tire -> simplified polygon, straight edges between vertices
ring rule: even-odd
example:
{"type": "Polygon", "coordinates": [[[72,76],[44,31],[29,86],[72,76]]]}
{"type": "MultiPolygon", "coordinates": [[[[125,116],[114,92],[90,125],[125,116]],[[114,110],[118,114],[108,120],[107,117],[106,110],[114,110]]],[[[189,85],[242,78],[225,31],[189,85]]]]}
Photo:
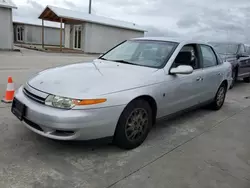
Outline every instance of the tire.
{"type": "Polygon", "coordinates": [[[225,99],[227,91],[227,89],[226,84],[222,83],[224,84],[221,84],[217,92],[215,97],[214,97],[213,101],[210,105],[210,108],[213,110],[217,110],[221,109],[222,105],[223,106],[225,99]]]}
{"type": "Polygon", "coordinates": [[[143,100],[139,99],[129,103],[122,113],[118,121],[114,137],[114,144],[116,144],[119,148],[126,149],[133,149],[139,146],[143,143],[147,136],[152,126],[153,119],[152,116],[152,110],[148,102],[147,102],[143,100]]]}
{"type": "Polygon", "coordinates": [[[250,83],[250,77],[247,77],[242,79],[245,81],[243,82],[250,83]]]}
{"type": "Polygon", "coordinates": [[[237,80],[237,69],[234,69],[232,73],[232,82],[230,86],[230,88],[231,90],[234,86],[237,80]]]}

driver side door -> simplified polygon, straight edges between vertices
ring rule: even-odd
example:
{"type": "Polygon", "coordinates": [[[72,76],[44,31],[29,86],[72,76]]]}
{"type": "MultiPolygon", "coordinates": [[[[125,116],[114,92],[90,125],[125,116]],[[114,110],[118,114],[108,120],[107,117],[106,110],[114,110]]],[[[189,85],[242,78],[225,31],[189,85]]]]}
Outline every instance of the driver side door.
{"type": "Polygon", "coordinates": [[[190,74],[170,74],[166,76],[166,83],[165,87],[166,91],[166,95],[164,103],[164,110],[167,114],[171,114],[191,107],[198,105],[203,95],[204,91],[204,86],[203,82],[204,78],[203,71],[201,67],[200,57],[197,45],[195,44],[191,44],[183,47],[177,56],[170,70],[180,65],[189,65],[193,67],[194,71],[190,74]],[[192,53],[192,57],[191,61],[186,60],[182,60],[182,52],[188,52],[192,53]]]}

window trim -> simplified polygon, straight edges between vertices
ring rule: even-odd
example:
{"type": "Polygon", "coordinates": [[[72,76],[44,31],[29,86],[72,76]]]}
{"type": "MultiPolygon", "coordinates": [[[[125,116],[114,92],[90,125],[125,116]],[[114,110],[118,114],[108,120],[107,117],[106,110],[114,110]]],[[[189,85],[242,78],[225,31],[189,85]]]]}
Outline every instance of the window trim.
{"type": "Polygon", "coordinates": [[[200,52],[201,55],[202,69],[210,68],[219,66],[220,65],[221,65],[219,62],[217,55],[215,51],[212,46],[205,44],[199,44],[200,52]],[[216,65],[211,66],[207,67],[204,67],[204,60],[202,51],[201,47],[204,46],[209,47],[212,51],[214,55],[216,58],[216,65]]]}

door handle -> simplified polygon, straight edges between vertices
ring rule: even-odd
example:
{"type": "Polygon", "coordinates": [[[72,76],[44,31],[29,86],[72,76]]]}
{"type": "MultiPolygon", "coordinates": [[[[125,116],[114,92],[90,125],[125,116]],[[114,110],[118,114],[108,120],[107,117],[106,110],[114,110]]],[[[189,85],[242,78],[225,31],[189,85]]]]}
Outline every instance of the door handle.
{"type": "Polygon", "coordinates": [[[223,75],[221,74],[223,73],[218,73],[219,76],[223,75]]]}
{"type": "Polygon", "coordinates": [[[198,77],[197,76],[196,81],[202,81],[204,79],[202,77],[198,77]]]}

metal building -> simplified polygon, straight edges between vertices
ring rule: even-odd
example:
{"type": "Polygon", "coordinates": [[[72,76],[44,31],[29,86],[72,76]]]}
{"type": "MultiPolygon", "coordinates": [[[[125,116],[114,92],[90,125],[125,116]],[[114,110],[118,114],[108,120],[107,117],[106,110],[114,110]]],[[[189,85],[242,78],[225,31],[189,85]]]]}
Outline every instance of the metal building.
{"type": "MultiPolygon", "coordinates": [[[[42,25],[41,20],[37,19],[31,19],[27,20],[23,18],[19,17],[13,17],[14,38],[14,43],[21,44],[28,44],[41,45],[42,43],[42,25]]],[[[59,46],[60,44],[60,25],[54,22],[46,22],[44,25],[44,45],[55,46],[59,46]]],[[[63,39],[62,44],[64,44],[64,37],[63,39]]],[[[63,31],[62,30],[64,36],[64,29],[63,31]]]]}
{"type": "Polygon", "coordinates": [[[87,53],[102,53],[109,49],[115,45],[127,39],[138,37],[143,37],[145,30],[133,23],[125,22],[112,19],[82,12],[75,11],[56,7],[52,6],[47,6],[38,18],[43,20],[58,22],[62,24],[64,23],[65,32],[64,37],[62,33],[60,37],[65,39],[65,48],[76,49],[81,50],[87,53]]]}
{"type": "Polygon", "coordinates": [[[9,50],[13,49],[14,45],[13,44],[13,33],[12,16],[12,10],[13,8],[17,8],[12,2],[5,0],[0,0],[0,38],[0,49],[9,50]]]}

